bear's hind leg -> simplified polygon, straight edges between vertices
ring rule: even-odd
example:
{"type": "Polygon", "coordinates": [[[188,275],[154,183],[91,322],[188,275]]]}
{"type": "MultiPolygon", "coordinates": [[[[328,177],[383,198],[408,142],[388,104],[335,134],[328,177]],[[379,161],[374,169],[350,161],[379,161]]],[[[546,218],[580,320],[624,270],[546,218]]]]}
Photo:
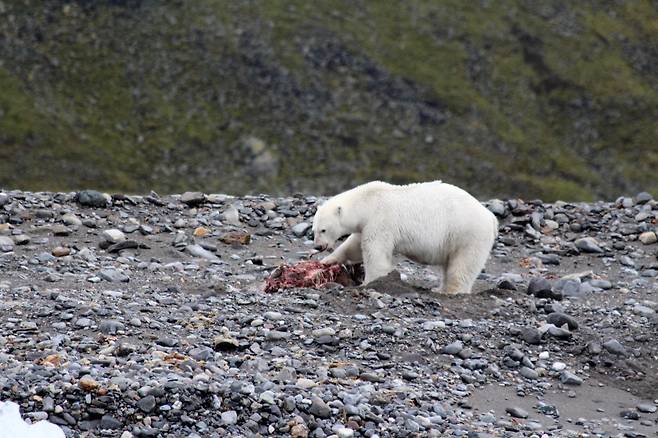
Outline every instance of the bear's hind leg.
{"type": "Polygon", "coordinates": [[[477,247],[459,252],[451,257],[446,270],[447,274],[443,284],[443,293],[451,295],[458,294],[468,294],[472,292],[472,288],[478,276],[484,267],[489,254],[489,250],[479,250],[477,247]]]}

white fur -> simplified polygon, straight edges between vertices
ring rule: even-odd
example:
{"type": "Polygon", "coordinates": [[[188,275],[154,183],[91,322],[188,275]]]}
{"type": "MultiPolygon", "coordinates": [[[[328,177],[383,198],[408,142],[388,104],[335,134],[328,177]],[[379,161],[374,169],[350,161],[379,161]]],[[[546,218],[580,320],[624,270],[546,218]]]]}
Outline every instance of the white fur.
{"type": "Polygon", "coordinates": [[[321,261],[326,264],[364,262],[366,284],[388,273],[394,269],[393,254],[401,254],[414,261],[426,264],[439,266],[443,274],[443,292],[449,294],[470,293],[475,281],[485,264],[498,233],[498,222],[494,215],[467,192],[455,186],[437,181],[399,186],[377,181],[368,183],[334,196],[319,207],[314,218],[313,227],[316,248],[324,249],[334,246],[337,240],[344,236],[350,235],[333,253],[321,261]]]}

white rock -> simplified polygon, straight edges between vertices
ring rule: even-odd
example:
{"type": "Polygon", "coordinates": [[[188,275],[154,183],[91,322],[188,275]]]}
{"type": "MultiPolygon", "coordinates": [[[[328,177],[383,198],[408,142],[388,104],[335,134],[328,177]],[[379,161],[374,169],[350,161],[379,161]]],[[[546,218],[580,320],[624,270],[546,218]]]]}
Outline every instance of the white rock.
{"type": "Polygon", "coordinates": [[[561,371],[565,369],[566,369],[566,364],[562,362],[554,362],[551,367],[554,371],[561,371]]]}
{"type": "Polygon", "coordinates": [[[346,428],[339,428],[336,433],[339,438],[351,438],[354,436],[354,432],[352,429],[346,428]]]}
{"type": "Polygon", "coordinates": [[[639,240],[645,245],[649,245],[657,242],[658,241],[658,237],[655,232],[651,231],[646,231],[648,232],[641,233],[639,237],[639,240]]]}
{"type": "Polygon", "coordinates": [[[74,214],[69,213],[62,216],[62,221],[65,225],[74,226],[80,226],[82,225],[82,221],[74,214]]]}
{"type": "Polygon", "coordinates": [[[102,232],[101,236],[103,240],[112,244],[115,244],[126,240],[125,234],[121,231],[117,229],[109,229],[102,232]]]}
{"type": "Polygon", "coordinates": [[[235,207],[231,206],[225,210],[222,214],[223,221],[227,224],[238,226],[242,225],[241,224],[238,211],[235,207]]]}

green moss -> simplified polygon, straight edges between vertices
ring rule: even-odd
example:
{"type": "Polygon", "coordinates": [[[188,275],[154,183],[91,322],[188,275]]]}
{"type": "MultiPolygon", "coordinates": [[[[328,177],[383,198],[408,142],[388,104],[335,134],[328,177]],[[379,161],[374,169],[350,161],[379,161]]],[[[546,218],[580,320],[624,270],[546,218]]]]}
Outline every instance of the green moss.
{"type": "MultiPolygon", "coordinates": [[[[650,0],[593,7],[584,3],[570,3],[568,13],[519,1],[464,2],[460,0],[395,2],[371,1],[356,7],[349,1],[276,0],[243,2],[207,0],[190,7],[182,3],[154,3],[135,10],[99,6],[86,11],[71,4],[69,15],[53,9],[47,18],[39,8],[24,6],[12,10],[19,23],[36,24],[44,38],[24,40],[4,47],[23,47],[29,56],[16,61],[19,52],[0,52],[6,61],[0,69],[0,184],[25,188],[68,189],[84,186],[123,191],[179,191],[191,188],[239,192],[339,189],[377,177],[397,182],[442,178],[467,187],[482,196],[501,194],[576,199],[650,187],[656,166],[655,127],[658,99],[651,72],[634,65],[633,50],[641,50],[658,37],[658,27],[650,0]],[[247,175],[239,139],[252,135],[262,138],[279,158],[281,170],[275,178],[247,175]],[[340,69],[318,67],[314,62],[324,49],[335,50],[347,59],[340,69]],[[527,59],[527,48],[511,28],[519,28],[533,37],[534,60],[527,59]],[[440,124],[421,120],[434,104],[443,116],[440,124]],[[559,87],[541,91],[538,86],[548,79],[559,81],[559,87]],[[285,74],[289,82],[282,91],[273,83],[285,74]],[[404,90],[399,98],[390,83],[404,90]]],[[[7,20],[0,20],[0,31],[9,38],[19,38],[7,20]]]]}

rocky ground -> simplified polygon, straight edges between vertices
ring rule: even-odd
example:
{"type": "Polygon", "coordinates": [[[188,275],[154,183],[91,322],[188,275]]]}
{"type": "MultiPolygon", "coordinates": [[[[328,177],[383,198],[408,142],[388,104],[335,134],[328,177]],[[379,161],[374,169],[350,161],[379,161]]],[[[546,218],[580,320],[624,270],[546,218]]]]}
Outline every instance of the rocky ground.
{"type": "Polygon", "coordinates": [[[175,197],[107,195],[96,193],[31,193],[6,190],[0,196],[0,399],[19,402],[24,416],[32,421],[46,419],[61,426],[69,436],[168,437],[279,436],[305,437],[490,436],[591,436],[656,437],[658,428],[658,266],[656,236],[658,205],[649,194],[593,204],[491,201],[486,204],[501,220],[500,235],[486,269],[471,296],[443,297],[428,292],[441,281],[432,270],[401,259],[396,273],[371,288],[296,289],[262,293],[263,279],[282,262],[294,262],[312,257],[309,226],[318,198],[312,197],[273,198],[266,196],[238,198],[190,193],[175,197]]]}

